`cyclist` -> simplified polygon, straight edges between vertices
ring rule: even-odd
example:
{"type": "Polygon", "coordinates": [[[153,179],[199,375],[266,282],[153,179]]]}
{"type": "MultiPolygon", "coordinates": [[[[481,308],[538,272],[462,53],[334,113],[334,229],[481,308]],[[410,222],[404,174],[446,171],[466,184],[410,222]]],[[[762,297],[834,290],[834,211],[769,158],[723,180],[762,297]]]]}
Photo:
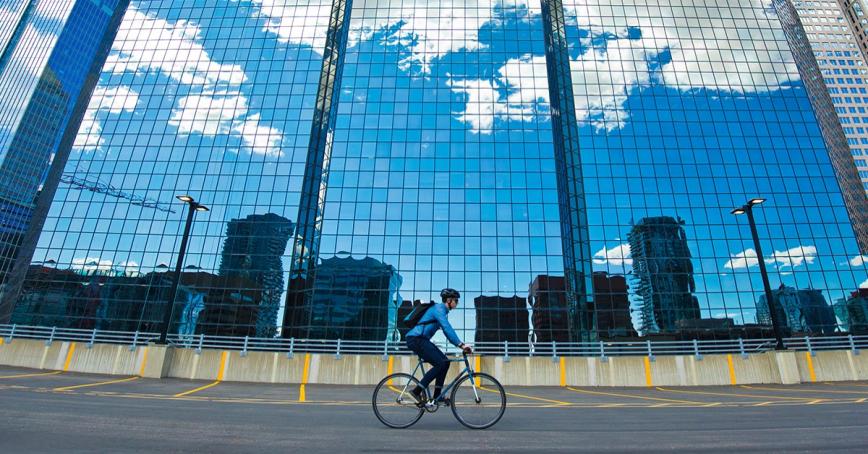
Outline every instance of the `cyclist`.
{"type": "Polygon", "coordinates": [[[432,366],[420,381],[421,385],[416,387],[412,393],[418,404],[423,405],[427,403],[427,398],[424,392],[432,381],[435,381],[435,388],[432,398],[435,402],[440,396],[450,364],[451,364],[446,355],[437,347],[430,340],[438,330],[442,329],[449,342],[461,349],[466,353],[472,353],[472,349],[463,343],[457,335],[448,320],[448,313],[457,307],[460,296],[458,291],[450,288],[446,288],[441,291],[442,304],[437,304],[429,309],[421,318],[415,327],[408,332],[406,336],[407,347],[432,366]]]}

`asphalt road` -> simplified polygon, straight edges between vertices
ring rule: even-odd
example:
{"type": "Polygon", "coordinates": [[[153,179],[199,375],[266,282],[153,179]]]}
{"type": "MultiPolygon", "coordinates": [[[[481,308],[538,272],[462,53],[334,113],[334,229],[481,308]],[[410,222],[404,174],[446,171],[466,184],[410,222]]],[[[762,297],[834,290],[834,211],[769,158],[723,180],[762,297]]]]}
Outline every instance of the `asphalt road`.
{"type": "Polygon", "coordinates": [[[549,452],[728,451],[797,452],[814,451],[865,452],[868,441],[868,383],[675,388],[508,388],[510,405],[503,419],[491,429],[478,432],[462,428],[446,407],[426,416],[409,430],[386,429],[374,416],[369,403],[372,387],[306,386],[305,402],[299,402],[299,386],[201,382],[174,379],[158,380],[59,373],[0,367],[0,453],[78,452],[428,452],[480,451],[485,452],[549,452]]]}

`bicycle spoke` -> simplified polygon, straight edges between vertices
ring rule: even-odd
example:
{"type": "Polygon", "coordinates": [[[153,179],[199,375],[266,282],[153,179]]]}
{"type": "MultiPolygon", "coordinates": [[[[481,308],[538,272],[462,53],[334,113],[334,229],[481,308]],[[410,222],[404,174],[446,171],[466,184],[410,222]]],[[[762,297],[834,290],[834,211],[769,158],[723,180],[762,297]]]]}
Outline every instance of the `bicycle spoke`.
{"type": "Polygon", "coordinates": [[[452,410],[458,420],[467,427],[478,429],[486,428],[496,423],[502,416],[505,410],[506,400],[505,392],[497,380],[486,374],[475,374],[473,378],[476,385],[474,390],[470,377],[463,378],[456,386],[452,394],[452,410]]]}
{"type": "Polygon", "coordinates": [[[409,374],[393,374],[383,379],[375,389],[372,402],[375,414],[381,422],[390,427],[397,428],[403,428],[408,427],[418,421],[425,410],[418,407],[411,391],[418,385],[418,381],[409,374]]]}

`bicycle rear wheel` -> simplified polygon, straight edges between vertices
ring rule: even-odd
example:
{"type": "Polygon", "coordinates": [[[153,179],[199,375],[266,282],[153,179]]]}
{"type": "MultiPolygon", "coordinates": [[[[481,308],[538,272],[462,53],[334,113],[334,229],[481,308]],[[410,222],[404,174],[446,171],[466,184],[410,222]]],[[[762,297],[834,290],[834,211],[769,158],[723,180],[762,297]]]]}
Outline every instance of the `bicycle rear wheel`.
{"type": "Polygon", "coordinates": [[[503,416],[506,406],[506,394],[500,383],[490,375],[482,373],[476,373],[464,377],[457,383],[451,394],[453,413],[460,423],[471,429],[486,429],[497,423],[503,416]]]}
{"type": "Polygon", "coordinates": [[[416,405],[416,401],[410,392],[417,386],[421,386],[418,380],[411,375],[403,373],[396,373],[386,376],[375,388],[372,399],[373,410],[377,418],[385,425],[392,428],[407,428],[416,423],[424,413],[424,408],[416,405]]]}

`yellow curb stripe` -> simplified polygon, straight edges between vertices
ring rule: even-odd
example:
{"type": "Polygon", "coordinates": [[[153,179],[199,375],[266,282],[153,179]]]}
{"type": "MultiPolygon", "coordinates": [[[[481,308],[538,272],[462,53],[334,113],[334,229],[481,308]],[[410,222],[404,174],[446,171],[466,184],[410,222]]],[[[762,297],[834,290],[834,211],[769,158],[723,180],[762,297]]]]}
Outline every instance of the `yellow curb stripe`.
{"type": "Polygon", "coordinates": [[[310,353],[306,353],[305,356],[303,369],[302,380],[299,391],[299,402],[306,402],[306,397],[305,386],[307,383],[309,377],[309,373],[311,357],[310,353]]]}
{"type": "Polygon", "coordinates": [[[215,386],[221,382],[219,381],[215,381],[211,383],[188,391],[187,391],[176,394],[172,397],[176,398],[183,397],[212,387],[215,386]]]}
{"type": "Polygon", "coordinates": [[[560,386],[565,388],[566,384],[566,375],[565,358],[561,357],[559,362],[560,374],[560,386]]]}
{"type": "Polygon", "coordinates": [[[218,373],[216,379],[219,382],[223,380],[225,372],[228,356],[229,351],[223,351],[221,354],[221,358],[218,373]]]}
{"type": "Polygon", "coordinates": [[[0,337],[0,345],[4,345],[5,341],[5,338],[0,337]]]}
{"type": "Polygon", "coordinates": [[[805,355],[809,372],[811,382],[816,382],[816,378],[815,371],[812,359],[810,352],[805,352],[805,355]]]}
{"type": "Polygon", "coordinates": [[[63,371],[52,371],[54,372],[40,373],[32,373],[12,375],[4,376],[0,376],[0,379],[23,378],[28,377],[43,376],[61,374],[63,371]]]}
{"type": "MultiPolygon", "coordinates": [[[[394,356],[390,355],[388,359],[387,370],[387,375],[389,375],[393,374],[394,370],[394,356]]],[[[393,384],[393,379],[390,378],[387,383],[387,385],[391,387],[393,384]]]]}
{"type": "Polygon", "coordinates": [[[652,397],[618,393],[598,391],[594,391],[579,389],[567,386],[566,389],[578,393],[597,395],[601,395],[613,397],[632,398],[637,399],[673,403],[701,405],[705,403],[701,402],[676,399],[652,397]]]}
{"type": "Polygon", "coordinates": [[[140,366],[139,376],[143,376],[145,371],[147,360],[148,351],[148,347],[146,346],[144,347],[143,348],[143,353],[141,367],[140,366]]]}
{"type": "Polygon", "coordinates": [[[100,382],[83,384],[70,386],[53,388],[53,391],[64,391],[77,389],[111,384],[118,383],[127,382],[139,379],[138,375],[131,377],[100,382]]]}
{"type": "Polygon", "coordinates": [[[63,371],[68,371],[70,367],[73,355],[74,352],[76,347],[76,343],[74,342],[70,342],[69,346],[63,369],[63,371]]]}
{"type": "Polygon", "coordinates": [[[650,358],[646,356],[645,358],[644,356],[644,367],[646,382],[646,386],[651,387],[653,386],[651,371],[650,358]]]}
{"type": "Polygon", "coordinates": [[[727,358],[728,366],[730,381],[732,385],[736,385],[737,383],[735,371],[733,361],[732,354],[727,354],[727,358]]]}
{"type": "Polygon", "coordinates": [[[481,370],[481,356],[477,355],[474,360],[474,369],[476,372],[480,372],[481,370]]]}

